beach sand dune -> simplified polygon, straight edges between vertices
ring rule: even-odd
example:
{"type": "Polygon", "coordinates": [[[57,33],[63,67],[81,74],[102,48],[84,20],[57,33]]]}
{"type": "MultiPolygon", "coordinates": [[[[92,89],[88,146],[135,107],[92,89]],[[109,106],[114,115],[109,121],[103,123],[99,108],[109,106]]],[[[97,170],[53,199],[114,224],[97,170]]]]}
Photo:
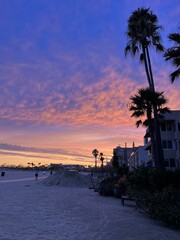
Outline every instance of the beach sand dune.
{"type": "Polygon", "coordinates": [[[48,186],[56,185],[68,187],[86,187],[90,186],[91,182],[90,181],[90,174],[84,175],[83,174],[76,171],[62,170],[58,170],[60,171],[57,171],[42,181],[42,183],[48,186]]]}

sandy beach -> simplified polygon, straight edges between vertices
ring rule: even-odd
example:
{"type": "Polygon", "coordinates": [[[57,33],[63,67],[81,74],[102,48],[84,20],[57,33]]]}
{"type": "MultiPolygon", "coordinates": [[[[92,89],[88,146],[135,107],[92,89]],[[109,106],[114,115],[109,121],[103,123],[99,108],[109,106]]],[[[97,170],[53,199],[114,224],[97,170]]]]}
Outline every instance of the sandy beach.
{"type": "Polygon", "coordinates": [[[0,211],[1,215],[0,222],[0,240],[50,240],[54,239],[65,240],[89,240],[93,239],[100,240],[129,240],[133,239],[142,240],[170,240],[168,239],[178,240],[180,235],[179,231],[167,228],[162,223],[154,221],[136,210],[132,203],[123,207],[119,199],[108,197],[103,197],[87,187],[79,187],[47,186],[42,184],[43,178],[49,174],[44,175],[41,172],[38,181],[34,181],[34,172],[8,171],[5,176],[0,178],[0,211]]]}

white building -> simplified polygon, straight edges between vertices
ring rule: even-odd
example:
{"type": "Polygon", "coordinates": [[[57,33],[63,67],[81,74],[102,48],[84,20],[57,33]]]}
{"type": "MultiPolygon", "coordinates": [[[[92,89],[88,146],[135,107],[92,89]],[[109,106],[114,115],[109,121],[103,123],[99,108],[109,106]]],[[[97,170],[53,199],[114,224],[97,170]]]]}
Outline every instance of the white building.
{"type": "MultiPolygon", "coordinates": [[[[165,162],[165,166],[167,170],[172,170],[180,167],[180,110],[176,110],[178,111],[171,111],[171,113],[167,113],[165,114],[163,119],[160,120],[160,124],[161,136],[163,150],[165,162]]],[[[148,162],[152,162],[151,148],[151,144],[149,136],[148,129],[147,130],[144,139],[145,146],[148,151],[148,162]]]]}
{"type": "Polygon", "coordinates": [[[145,146],[137,146],[139,147],[134,147],[134,148],[128,160],[129,169],[131,172],[134,168],[138,168],[137,167],[142,165],[147,166],[148,158],[148,154],[146,150],[145,151],[145,146]]]}
{"type": "Polygon", "coordinates": [[[117,147],[113,149],[113,157],[115,154],[118,159],[119,165],[120,166],[127,166],[128,164],[128,160],[132,152],[133,148],[128,148],[125,143],[125,147],[123,147],[117,146],[117,147]]]}

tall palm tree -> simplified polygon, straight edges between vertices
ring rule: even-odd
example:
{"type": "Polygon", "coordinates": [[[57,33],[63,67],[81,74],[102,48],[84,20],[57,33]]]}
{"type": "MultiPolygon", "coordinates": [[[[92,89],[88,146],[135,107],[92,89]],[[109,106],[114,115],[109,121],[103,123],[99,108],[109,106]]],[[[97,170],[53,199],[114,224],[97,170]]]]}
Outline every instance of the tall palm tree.
{"type": "Polygon", "coordinates": [[[104,156],[102,152],[98,155],[100,156],[99,160],[102,162],[101,166],[102,168],[102,172],[103,170],[103,166],[104,156]]]}
{"type": "Polygon", "coordinates": [[[97,149],[94,149],[92,152],[93,155],[95,159],[95,170],[97,167],[97,158],[99,153],[97,149]]]}
{"type": "Polygon", "coordinates": [[[129,110],[133,112],[131,116],[139,119],[136,123],[137,128],[141,125],[142,125],[149,128],[149,130],[151,141],[151,149],[152,159],[155,164],[156,167],[159,167],[159,164],[164,164],[162,163],[157,162],[156,157],[156,152],[154,141],[155,141],[154,134],[154,106],[156,106],[157,111],[158,115],[158,119],[159,119],[163,118],[163,114],[167,112],[170,112],[169,108],[164,106],[167,102],[167,99],[163,96],[163,92],[153,92],[148,88],[142,88],[138,90],[138,93],[133,96],[130,97],[131,103],[129,110]]]}
{"type": "MultiPolygon", "coordinates": [[[[150,57],[149,51],[149,47],[153,46],[156,50],[160,52],[164,51],[164,48],[161,43],[161,37],[159,32],[162,28],[158,23],[158,19],[156,15],[152,13],[152,11],[148,8],[139,8],[133,12],[128,21],[128,27],[127,36],[128,40],[127,45],[125,49],[125,55],[130,52],[134,56],[139,52],[140,56],[140,60],[144,63],[146,75],[148,80],[149,88],[152,92],[155,92],[154,82],[150,57]]],[[[154,121],[155,137],[156,157],[159,162],[164,161],[161,139],[160,129],[158,123],[158,119],[156,106],[152,106],[154,107],[154,121]]]]}
{"type": "Polygon", "coordinates": [[[149,8],[139,8],[133,12],[128,21],[128,27],[127,36],[128,40],[127,45],[125,49],[125,54],[130,53],[134,56],[138,53],[140,53],[140,61],[144,62],[145,68],[146,73],[150,89],[154,92],[154,84],[151,64],[149,52],[149,47],[154,46],[157,52],[158,51],[163,52],[164,48],[161,43],[161,37],[158,31],[162,29],[162,26],[158,25],[158,19],[156,15],[152,13],[149,8]]]}
{"type": "Polygon", "coordinates": [[[176,68],[176,70],[170,74],[171,82],[173,83],[175,79],[177,79],[180,75],[180,34],[178,33],[173,33],[168,36],[170,40],[174,42],[174,46],[166,50],[165,55],[164,53],[164,57],[166,61],[170,61],[176,68]]]}

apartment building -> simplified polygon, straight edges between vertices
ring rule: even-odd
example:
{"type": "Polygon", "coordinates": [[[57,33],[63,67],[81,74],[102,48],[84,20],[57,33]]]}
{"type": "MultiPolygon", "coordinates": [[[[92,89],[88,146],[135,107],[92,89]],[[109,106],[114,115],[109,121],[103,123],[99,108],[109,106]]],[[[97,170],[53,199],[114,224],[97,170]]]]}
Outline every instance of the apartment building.
{"type": "Polygon", "coordinates": [[[125,143],[125,147],[117,146],[117,147],[113,149],[113,155],[116,155],[117,159],[118,157],[119,166],[127,166],[128,164],[128,160],[132,152],[133,148],[128,148],[125,143]]]}
{"type": "Polygon", "coordinates": [[[146,150],[144,149],[147,147],[143,146],[137,146],[139,147],[134,147],[132,152],[128,160],[129,171],[135,170],[133,169],[136,168],[142,165],[147,166],[148,164],[148,154],[146,150]]]}
{"type": "MultiPolygon", "coordinates": [[[[167,113],[165,114],[163,119],[160,120],[160,124],[161,136],[163,150],[165,162],[165,166],[167,170],[172,170],[180,167],[180,110],[174,110],[176,111],[171,111],[171,113],[167,113]]],[[[151,151],[151,145],[149,133],[147,128],[147,130],[144,139],[145,148],[148,152],[148,162],[153,165],[151,151]]]]}

